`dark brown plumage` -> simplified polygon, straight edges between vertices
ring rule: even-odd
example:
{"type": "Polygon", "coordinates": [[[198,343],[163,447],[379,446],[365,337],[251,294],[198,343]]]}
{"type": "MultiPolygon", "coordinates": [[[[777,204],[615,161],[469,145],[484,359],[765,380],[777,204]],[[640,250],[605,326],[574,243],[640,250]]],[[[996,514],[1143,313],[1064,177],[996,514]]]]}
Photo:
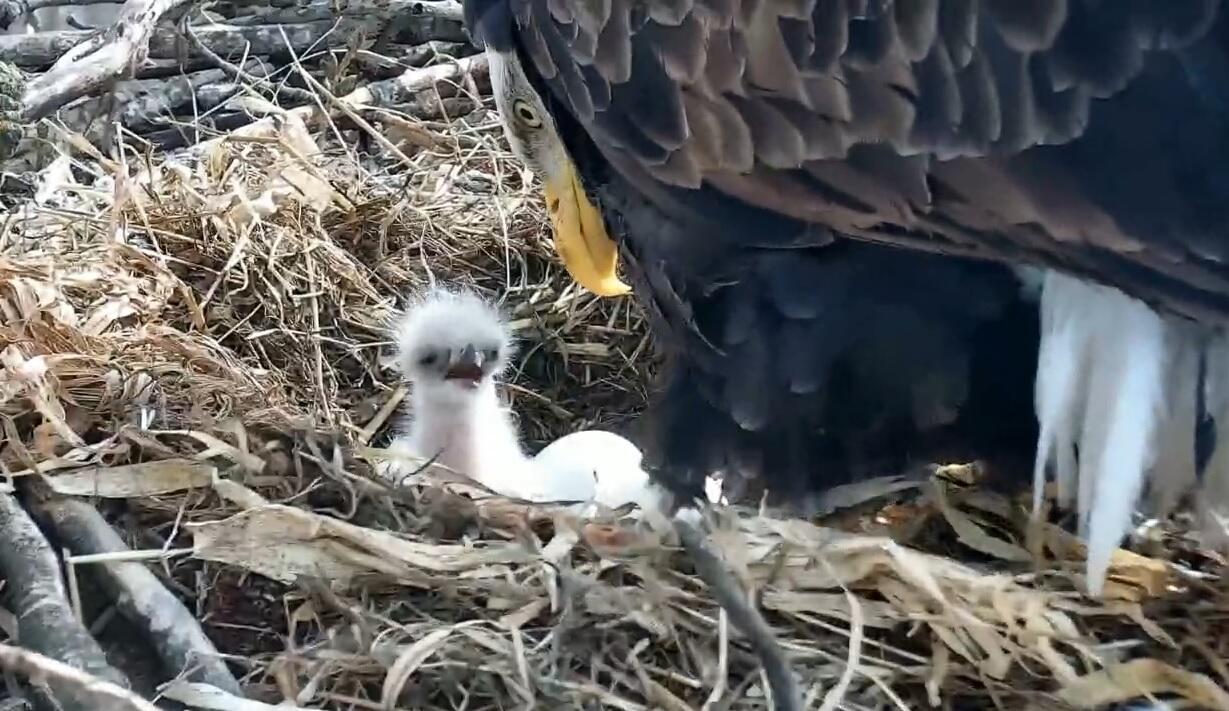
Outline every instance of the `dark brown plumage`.
{"type": "MultiPolygon", "coordinates": [[[[1008,413],[994,437],[1032,438],[1011,404],[1032,407],[1032,385],[1025,374],[1034,368],[1036,334],[1005,263],[1031,264],[1113,286],[1167,314],[1195,319],[1200,344],[1219,336],[1229,311],[1229,17],[1215,0],[465,0],[467,23],[477,42],[496,52],[515,53],[549,103],[566,145],[618,242],[630,282],[675,356],[675,386],[667,393],[663,434],[666,469],[695,470],[689,481],[715,465],[758,471],[787,483],[816,476],[833,483],[822,453],[836,434],[841,447],[895,420],[921,427],[918,399],[952,400],[951,388],[916,389],[925,380],[963,384],[969,397],[957,397],[963,418],[979,397],[992,398],[1008,413]],[[1022,339],[1010,349],[988,331],[1022,339]],[[1001,372],[967,363],[1004,362],[1001,372]],[[871,405],[855,414],[858,397],[871,405]]],[[[1203,375],[1183,374],[1173,388],[1203,388],[1203,375]]],[[[1152,390],[1139,390],[1139,412],[1151,412],[1152,390]]]]}

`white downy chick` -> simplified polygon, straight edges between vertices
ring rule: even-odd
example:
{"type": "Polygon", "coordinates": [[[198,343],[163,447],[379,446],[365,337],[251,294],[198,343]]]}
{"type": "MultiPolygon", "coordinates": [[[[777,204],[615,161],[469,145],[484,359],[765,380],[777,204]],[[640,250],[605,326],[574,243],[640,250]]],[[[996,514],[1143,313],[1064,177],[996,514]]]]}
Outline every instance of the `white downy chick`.
{"type": "Polygon", "coordinates": [[[416,461],[429,459],[474,479],[498,494],[537,502],[580,501],[582,509],[593,503],[614,509],[633,502],[641,508],[662,510],[667,501],[665,490],[652,481],[641,465],[642,453],[633,443],[615,433],[593,430],[574,432],[553,442],[531,459],[523,451],[509,411],[499,401],[495,384],[515,351],[510,329],[494,307],[470,291],[437,289],[428,293],[408,309],[397,333],[398,346],[397,367],[411,384],[409,428],[388,447],[395,457],[407,455],[415,459],[392,459],[380,469],[386,477],[396,479],[413,472],[416,461]]]}
{"type": "MultiPolygon", "coordinates": [[[[542,496],[550,495],[557,499],[592,501],[610,508],[617,508],[633,502],[642,510],[653,508],[665,513],[670,498],[666,490],[652,480],[642,466],[643,454],[637,446],[625,438],[612,432],[596,430],[582,430],[559,438],[540,451],[533,460],[542,496]]],[[[711,504],[723,503],[721,481],[709,475],[706,482],[706,495],[711,504]]]]}
{"type": "Polygon", "coordinates": [[[610,508],[617,508],[627,503],[635,503],[642,509],[661,509],[664,504],[664,491],[651,480],[640,464],[643,456],[639,448],[628,440],[614,433],[597,430],[583,430],[566,435],[552,442],[534,457],[535,481],[532,496],[540,500],[573,500],[597,503],[610,508]]]}
{"type": "MultiPolygon", "coordinates": [[[[389,447],[396,454],[409,454],[424,459],[435,457],[435,462],[472,478],[499,494],[518,497],[528,477],[528,458],[522,450],[510,413],[499,401],[495,382],[506,366],[514,348],[510,331],[495,308],[477,295],[465,290],[433,289],[409,307],[397,331],[397,366],[411,385],[409,429],[389,447]]],[[[382,470],[385,475],[395,479],[413,472],[413,463],[393,460],[382,470]]]]}

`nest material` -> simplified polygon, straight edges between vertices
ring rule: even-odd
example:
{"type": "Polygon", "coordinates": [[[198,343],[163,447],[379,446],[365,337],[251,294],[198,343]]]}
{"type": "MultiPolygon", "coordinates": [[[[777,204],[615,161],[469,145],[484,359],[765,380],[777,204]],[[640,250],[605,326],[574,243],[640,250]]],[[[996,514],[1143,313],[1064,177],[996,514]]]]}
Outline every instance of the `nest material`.
{"type": "MultiPolygon", "coordinates": [[[[554,260],[536,186],[507,151],[488,100],[484,108],[446,123],[396,121],[406,134],[396,160],[359,154],[361,130],[329,124],[311,130],[291,113],[168,156],[130,152],[108,159],[70,135],[33,198],[10,211],[0,235],[0,412],[6,437],[0,461],[9,472],[44,471],[60,494],[95,497],[135,548],[166,551],[152,570],[200,616],[204,630],[240,671],[250,698],[321,709],[536,708],[764,708],[762,669],[670,537],[617,521],[586,522],[549,507],[532,508],[423,475],[396,492],[372,480],[365,453],[386,435],[403,391],[387,364],[390,322],[402,298],[433,280],[465,282],[503,302],[524,345],[508,390],[527,440],[535,445],[587,425],[619,426],[640,411],[653,369],[642,321],[631,299],[599,300],[580,292],[554,260]]],[[[810,708],[1035,708],[1092,707],[1152,694],[1174,695],[1203,707],[1229,707],[1224,592],[1212,580],[1222,564],[1173,528],[1114,560],[1111,599],[1092,602],[1079,596],[1082,547],[1058,527],[1029,527],[1023,503],[934,480],[896,505],[845,518],[844,531],[740,508],[724,511],[709,540],[756,595],[797,673],[810,708]]],[[[163,696],[192,704],[209,690],[178,682],[162,688],[163,696]]],[[[862,489],[859,501],[900,486],[862,489]]]]}

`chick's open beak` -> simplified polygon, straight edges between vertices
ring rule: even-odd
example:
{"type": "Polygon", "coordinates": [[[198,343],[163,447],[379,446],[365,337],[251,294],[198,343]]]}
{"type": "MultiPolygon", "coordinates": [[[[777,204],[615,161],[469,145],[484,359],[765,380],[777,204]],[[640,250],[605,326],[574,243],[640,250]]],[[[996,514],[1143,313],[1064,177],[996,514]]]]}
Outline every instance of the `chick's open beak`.
{"type": "Polygon", "coordinates": [[[601,215],[585,193],[580,183],[574,166],[566,161],[551,179],[544,181],[544,193],[554,232],[554,245],[570,275],[583,287],[600,296],[616,296],[628,293],[630,289],[617,275],[618,254],[616,244],[608,235],[601,215]]]}
{"type": "Polygon", "coordinates": [[[451,364],[445,375],[445,380],[458,380],[469,387],[476,387],[483,377],[481,353],[471,345],[467,345],[457,357],[456,361],[451,364]]]}

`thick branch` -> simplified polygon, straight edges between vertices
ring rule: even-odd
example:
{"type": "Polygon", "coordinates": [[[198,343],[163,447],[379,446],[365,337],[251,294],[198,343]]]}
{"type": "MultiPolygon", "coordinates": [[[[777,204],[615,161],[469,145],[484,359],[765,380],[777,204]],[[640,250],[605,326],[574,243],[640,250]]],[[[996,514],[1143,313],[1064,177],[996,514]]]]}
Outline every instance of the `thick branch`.
{"type": "MultiPolygon", "coordinates": [[[[477,83],[489,78],[489,66],[485,55],[474,55],[451,63],[411,69],[395,78],[371,83],[326,103],[330,115],[344,115],[347,111],[358,114],[375,107],[391,108],[403,104],[413,104],[420,92],[435,88],[444,96],[451,94],[454,84],[461,84],[468,76],[477,83]]],[[[268,130],[268,126],[281,118],[266,118],[241,126],[225,126],[230,134],[190,147],[190,152],[207,151],[219,141],[252,133],[259,135],[268,130]]],[[[285,114],[292,115],[310,126],[324,119],[326,115],[314,103],[287,110],[285,114]]]]}
{"type": "MultiPolygon", "coordinates": [[[[17,618],[20,644],[111,683],[124,687],[129,686],[126,676],[108,664],[103,650],[77,619],[68,601],[57,558],[37,527],[14,497],[0,493],[0,535],[5,543],[0,546],[0,573],[5,581],[4,594],[17,618]]],[[[62,704],[69,704],[78,690],[75,685],[59,686],[58,678],[50,677],[46,680],[52,692],[62,704]]],[[[96,708],[88,704],[64,707],[87,711],[96,708]]]]}
{"type": "MultiPolygon", "coordinates": [[[[468,43],[460,20],[451,18],[452,12],[433,9],[446,2],[430,3],[394,0],[392,6],[385,0],[351,0],[338,12],[329,12],[327,3],[314,3],[302,9],[274,8],[263,14],[248,14],[226,22],[197,26],[193,31],[208,48],[225,57],[285,54],[285,44],[279,26],[284,29],[292,47],[297,53],[312,47],[319,49],[347,46],[359,32],[373,40],[380,35],[403,44],[418,44],[431,40],[468,43]],[[389,7],[401,7],[406,14],[396,15],[389,7]],[[432,8],[415,13],[413,7],[432,8]]],[[[44,68],[54,63],[79,44],[96,37],[96,32],[64,30],[28,34],[0,35],[0,58],[28,69],[44,68]]],[[[149,38],[149,59],[180,60],[184,51],[180,36],[173,28],[157,27],[149,38]]]]}
{"type": "Polygon", "coordinates": [[[417,40],[407,38],[406,42],[423,42],[431,39],[457,41],[466,41],[462,26],[462,5],[454,0],[354,0],[311,0],[304,4],[287,7],[277,7],[277,2],[232,2],[214,8],[221,14],[229,18],[227,24],[238,26],[284,24],[297,24],[324,20],[333,21],[339,18],[369,18],[377,21],[382,25],[393,25],[393,30],[398,34],[409,32],[419,36],[417,40]]]}
{"type": "MultiPolygon", "coordinates": [[[[141,562],[117,561],[94,564],[89,569],[115,602],[120,612],[148,635],[167,673],[176,676],[188,670],[196,670],[183,678],[208,684],[242,697],[242,691],[212,643],[205,635],[194,615],[141,562]]],[[[93,506],[81,501],[49,496],[35,504],[38,513],[49,520],[67,547],[76,555],[124,552],[130,550],[93,506]]]]}
{"type": "Polygon", "coordinates": [[[772,691],[775,708],[779,711],[801,711],[803,707],[798,685],[788,661],[765,620],[747,600],[739,585],[720,559],[708,546],[702,532],[687,519],[687,512],[695,509],[682,509],[673,519],[674,527],[700,578],[704,580],[714,598],[726,612],[730,621],[748,640],[763,666],[772,691]]]}
{"type": "Polygon", "coordinates": [[[133,67],[140,66],[148,54],[150,38],[158,21],[165,15],[190,0],[129,0],[122,8],[115,24],[105,34],[101,47],[78,55],[75,51],[66,56],[76,55],[70,61],[58,62],[49,72],[30,83],[23,104],[23,115],[27,121],[44,117],[69,101],[89,94],[130,73],[133,67]]]}
{"type": "Polygon", "coordinates": [[[156,706],[123,687],[103,678],[91,675],[49,656],[0,643],[0,668],[24,675],[32,681],[63,690],[65,698],[72,698],[75,705],[70,708],[85,709],[92,711],[159,711],[156,706]]]}

